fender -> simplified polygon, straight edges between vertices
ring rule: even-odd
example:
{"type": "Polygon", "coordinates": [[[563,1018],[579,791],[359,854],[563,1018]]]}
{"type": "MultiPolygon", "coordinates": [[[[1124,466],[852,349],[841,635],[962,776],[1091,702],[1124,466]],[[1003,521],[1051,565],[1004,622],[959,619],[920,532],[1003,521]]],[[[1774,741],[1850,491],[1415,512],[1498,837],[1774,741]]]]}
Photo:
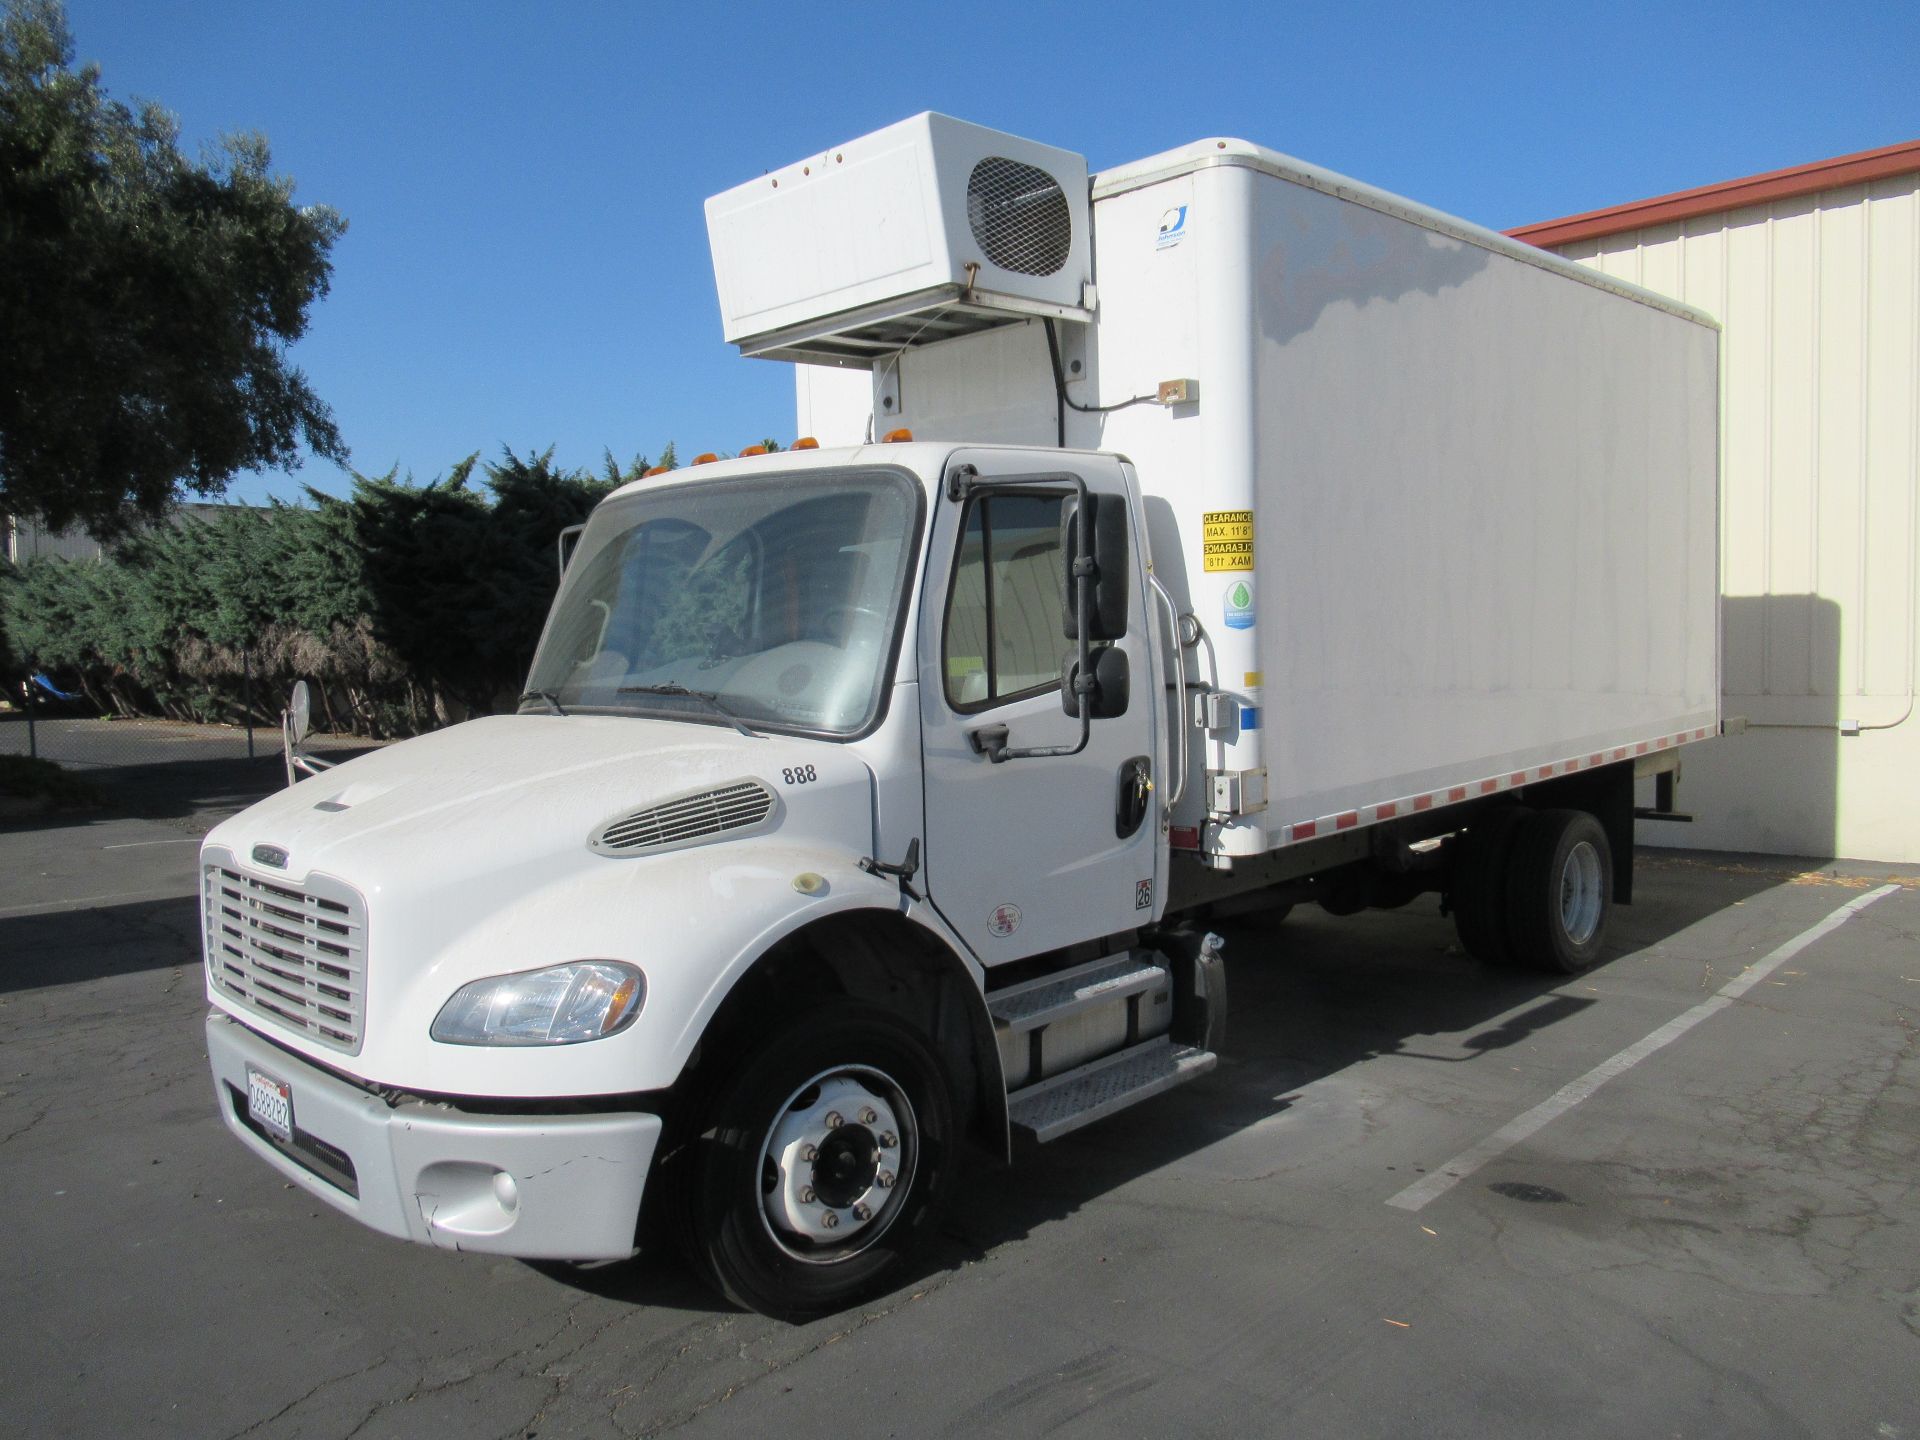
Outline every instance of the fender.
{"type": "Polygon", "coordinates": [[[810,847],[761,845],[759,855],[771,859],[777,852],[793,863],[792,876],[817,875],[825,886],[802,904],[787,909],[737,950],[658,1058],[672,1064],[676,1079],[681,1074],[709,1025],[744,978],[784,941],[833,918],[863,915],[902,919],[925,933],[948,964],[964,974],[965,983],[955,987],[964,995],[973,1055],[981,1081],[981,1108],[974,1123],[982,1144],[1002,1158],[1011,1155],[1005,1083],[991,1017],[985,999],[985,974],[982,966],[929,902],[908,897],[894,880],[869,874],[859,868],[857,856],[810,847]]]}

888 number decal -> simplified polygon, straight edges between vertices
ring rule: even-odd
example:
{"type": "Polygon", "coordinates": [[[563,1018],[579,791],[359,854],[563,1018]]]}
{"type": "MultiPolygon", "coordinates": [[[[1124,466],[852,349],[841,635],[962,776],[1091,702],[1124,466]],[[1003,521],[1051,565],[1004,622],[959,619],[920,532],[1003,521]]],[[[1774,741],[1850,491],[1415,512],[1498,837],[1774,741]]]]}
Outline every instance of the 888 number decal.
{"type": "Polygon", "coordinates": [[[782,773],[784,782],[788,785],[799,785],[816,782],[819,778],[814,765],[807,765],[783,768],[782,773]]]}

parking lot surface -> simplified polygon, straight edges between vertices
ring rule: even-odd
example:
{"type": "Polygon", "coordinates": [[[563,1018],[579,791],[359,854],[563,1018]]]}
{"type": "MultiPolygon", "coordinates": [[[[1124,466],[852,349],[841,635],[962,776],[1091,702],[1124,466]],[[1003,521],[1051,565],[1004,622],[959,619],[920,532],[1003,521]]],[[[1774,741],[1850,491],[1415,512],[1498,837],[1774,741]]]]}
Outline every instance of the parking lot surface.
{"type": "Polygon", "coordinates": [[[1347,920],[1301,909],[1281,926],[1227,929],[1233,1007],[1228,1046],[1211,1076],[965,1182],[941,1242],[897,1292],[859,1311],[796,1327],[725,1308],[664,1253],[588,1269],[434,1252],[377,1237],[284,1183],[228,1136],[217,1118],[202,1052],[193,833],[211,823],[91,816],[0,831],[0,1202],[8,1218],[1,1305],[0,1432],[13,1436],[1099,1435],[1920,1436],[1920,889],[1912,871],[1691,856],[1645,858],[1637,905],[1617,912],[1610,959],[1588,975],[1558,980],[1487,971],[1462,954],[1433,900],[1347,920]],[[1750,987],[1696,1013],[1743,975],[1750,987]]]}

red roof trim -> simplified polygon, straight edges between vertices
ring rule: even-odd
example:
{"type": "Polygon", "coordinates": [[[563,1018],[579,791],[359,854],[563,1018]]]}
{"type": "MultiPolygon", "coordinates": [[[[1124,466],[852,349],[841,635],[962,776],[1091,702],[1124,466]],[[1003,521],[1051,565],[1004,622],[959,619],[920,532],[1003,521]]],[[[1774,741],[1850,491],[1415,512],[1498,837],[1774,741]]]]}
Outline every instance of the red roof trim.
{"type": "Polygon", "coordinates": [[[1920,171],[1920,139],[1880,148],[1521,227],[1505,232],[1512,238],[1545,248],[1685,219],[1920,171]]]}

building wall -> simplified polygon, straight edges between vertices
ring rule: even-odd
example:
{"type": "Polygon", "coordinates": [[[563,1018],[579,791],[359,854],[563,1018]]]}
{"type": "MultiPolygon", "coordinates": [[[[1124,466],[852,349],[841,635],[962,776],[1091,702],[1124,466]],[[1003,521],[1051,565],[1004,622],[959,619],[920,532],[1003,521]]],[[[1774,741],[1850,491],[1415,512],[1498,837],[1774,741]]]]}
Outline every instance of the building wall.
{"type": "MultiPolygon", "coordinates": [[[[72,560],[93,560],[101,558],[109,548],[81,529],[47,530],[32,521],[0,515],[0,539],[4,539],[4,555],[9,562],[18,565],[35,558],[56,558],[72,560]]],[[[268,508],[218,502],[191,501],[177,504],[171,512],[172,522],[212,523],[228,512],[237,509],[261,509],[268,508]]]]}
{"type": "Polygon", "coordinates": [[[1702,747],[1685,761],[1679,802],[1699,818],[1692,827],[1642,824],[1643,841],[1800,855],[1920,862],[1920,724],[1913,699],[1920,651],[1920,174],[1909,174],[1555,247],[1570,258],[1703,308],[1723,322],[1722,624],[1725,714],[1747,719],[1749,732],[1702,747]]]}
{"type": "Polygon", "coordinates": [[[97,559],[102,553],[102,546],[82,531],[45,531],[33,522],[0,516],[0,534],[4,534],[6,559],[17,565],[37,557],[53,557],[71,559],[97,559]]]}

